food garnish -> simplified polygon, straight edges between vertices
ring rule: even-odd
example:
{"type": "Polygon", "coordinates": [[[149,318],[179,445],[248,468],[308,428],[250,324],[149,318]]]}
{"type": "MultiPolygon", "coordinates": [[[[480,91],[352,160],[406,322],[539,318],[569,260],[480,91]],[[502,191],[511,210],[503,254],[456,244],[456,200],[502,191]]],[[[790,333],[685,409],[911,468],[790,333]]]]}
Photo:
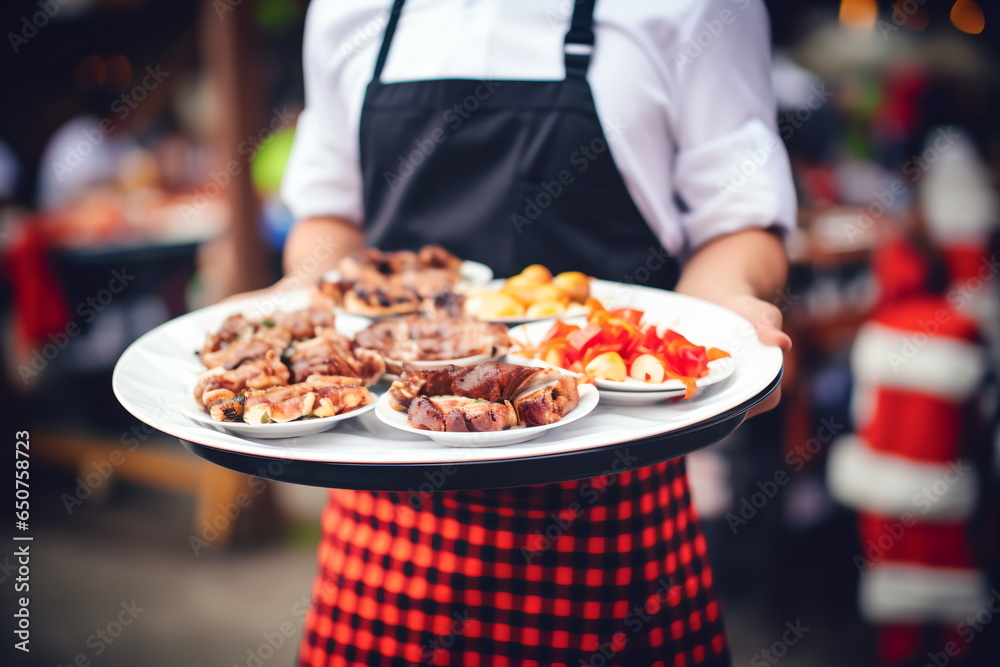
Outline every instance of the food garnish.
{"type": "Polygon", "coordinates": [[[583,326],[557,320],[538,344],[533,346],[517,341],[512,353],[529,358],[539,359],[550,365],[583,374],[586,378],[623,382],[628,377],[639,381],[656,384],[672,379],[680,380],[685,386],[684,398],[693,397],[697,390],[697,380],[708,375],[710,362],[730,356],[727,351],[695,344],[673,329],[667,328],[661,332],[657,326],[644,322],[645,312],[627,307],[609,311],[595,306],[583,326]]]}

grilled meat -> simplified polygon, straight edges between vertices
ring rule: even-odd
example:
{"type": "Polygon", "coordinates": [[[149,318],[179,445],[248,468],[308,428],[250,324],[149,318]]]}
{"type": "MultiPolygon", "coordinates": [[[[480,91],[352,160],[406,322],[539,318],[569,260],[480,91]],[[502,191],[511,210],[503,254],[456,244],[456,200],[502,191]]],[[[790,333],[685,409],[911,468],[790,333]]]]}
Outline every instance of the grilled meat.
{"type": "Polygon", "coordinates": [[[548,382],[537,388],[524,391],[514,401],[514,406],[521,420],[529,426],[547,424],[559,421],[578,406],[579,400],[579,391],[574,378],[568,375],[561,375],[554,381],[548,382]]]}
{"type": "Polygon", "coordinates": [[[305,308],[290,312],[278,311],[272,314],[265,322],[272,321],[276,326],[289,329],[293,339],[298,340],[315,337],[319,329],[334,327],[335,319],[331,308],[318,305],[312,305],[305,308]]]}
{"type": "Polygon", "coordinates": [[[286,422],[305,417],[327,417],[345,413],[369,404],[374,400],[369,390],[362,385],[359,378],[336,376],[313,376],[300,383],[260,390],[250,390],[246,392],[243,409],[243,419],[248,423],[286,422]]]}
{"type": "Polygon", "coordinates": [[[205,396],[218,390],[225,390],[234,395],[247,388],[257,389],[287,384],[290,377],[289,369],[283,364],[274,350],[268,350],[263,357],[247,361],[233,370],[220,366],[201,373],[197,379],[194,394],[196,400],[200,406],[207,407],[209,403],[205,396]]]}
{"type": "Polygon", "coordinates": [[[264,357],[267,352],[273,350],[280,354],[292,340],[292,332],[288,328],[275,325],[273,321],[266,320],[262,323],[249,320],[242,315],[235,315],[226,319],[218,332],[206,334],[206,341],[201,353],[201,361],[208,368],[222,367],[228,370],[236,368],[246,361],[264,357]]]}
{"type": "Polygon", "coordinates": [[[479,399],[451,396],[425,397],[421,396],[414,399],[408,410],[408,424],[415,428],[433,431],[468,432],[501,431],[518,425],[518,418],[513,406],[509,402],[493,403],[479,399]]]}
{"type": "Polygon", "coordinates": [[[461,260],[440,246],[425,246],[418,252],[406,251],[384,252],[376,249],[368,248],[352,254],[342,259],[337,267],[344,280],[358,280],[371,276],[373,271],[383,275],[397,274],[407,271],[429,269],[446,269],[456,275],[461,264],[461,260]]]}
{"type": "Polygon", "coordinates": [[[301,382],[312,375],[345,376],[360,378],[364,386],[370,386],[378,381],[385,372],[385,362],[378,353],[364,349],[352,350],[351,342],[334,329],[320,329],[315,338],[293,344],[293,350],[288,359],[293,382],[301,382]]]}
{"type": "MultiPolygon", "coordinates": [[[[503,325],[486,323],[470,318],[443,318],[427,319],[417,316],[410,316],[405,318],[375,323],[355,336],[355,347],[374,350],[386,358],[398,361],[430,361],[456,359],[475,355],[498,353],[511,347],[507,328],[503,325]]],[[[398,373],[401,368],[389,369],[398,373]]]]}
{"type": "Polygon", "coordinates": [[[389,389],[391,406],[398,410],[407,410],[408,416],[413,414],[414,404],[419,405],[418,411],[420,423],[435,424],[433,413],[424,401],[417,401],[421,397],[460,397],[473,400],[478,399],[491,404],[512,404],[518,421],[530,425],[542,425],[559,421],[579,404],[579,392],[574,378],[553,369],[544,369],[501,363],[485,363],[470,367],[459,367],[452,365],[436,370],[421,370],[404,363],[402,375],[389,389]]]}

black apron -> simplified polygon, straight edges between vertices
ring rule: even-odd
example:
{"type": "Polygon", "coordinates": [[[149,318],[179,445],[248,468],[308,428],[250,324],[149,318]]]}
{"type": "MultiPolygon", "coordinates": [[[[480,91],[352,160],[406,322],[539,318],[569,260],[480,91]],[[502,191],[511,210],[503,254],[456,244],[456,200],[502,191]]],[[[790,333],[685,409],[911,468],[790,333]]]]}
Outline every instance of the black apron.
{"type": "Polygon", "coordinates": [[[360,136],[366,244],[385,250],[416,249],[428,243],[440,244],[462,258],[486,263],[499,276],[511,276],[532,263],[544,264],[554,272],[578,270],[598,278],[672,288],[678,276],[678,263],[669,259],[633,201],[610,152],[586,77],[594,45],[593,14],[595,0],[578,0],[565,41],[566,79],[554,81],[443,79],[382,84],[380,77],[405,0],[395,0],[375,69],[361,110],[360,136]]]}

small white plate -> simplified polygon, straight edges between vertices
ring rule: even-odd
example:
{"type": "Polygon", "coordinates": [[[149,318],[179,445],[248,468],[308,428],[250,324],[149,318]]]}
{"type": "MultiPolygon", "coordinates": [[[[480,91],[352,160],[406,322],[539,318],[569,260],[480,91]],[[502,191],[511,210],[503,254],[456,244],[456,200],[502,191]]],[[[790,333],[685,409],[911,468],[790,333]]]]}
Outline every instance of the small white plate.
{"type": "Polygon", "coordinates": [[[399,430],[422,436],[428,437],[436,442],[447,446],[464,447],[491,447],[525,442],[537,438],[547,431],[573,422],[585,416],[595,408],[599,401],[599,392],[591,385],[583,385],[579,387],[580,398],[577,407],[559,421],[551,424],[527,427],[516,427],[504,431],[484,432],[437,432],[414,428],[408,425],[407,412],[393,409],[390,404],[389,394],[383,394],[375,403],[375,414],[384,423],[399,430]]]}
{"type": "MultiPolygon", "coordinates": [[[[463,260],[459,268],[459,272],[460,284],[475,286],[484,286],[489,284],[493,279],[494,274],[492,269],[485,264],[478,262],[467,260],[463,260]]],[[[330,282],[336,282],[341,279],[341,275],[338,269],[331,269],[323,274],[323,280],[330,282]]]]}
{"type": "Polygon", "coordinates": [[[361,415],[374,409],[375,402],[345,413],[328,417],[296,420],[282,423],[254,424],[243,422],[219,422],[212,419],[210,415],[200,410],[193,401],[184,405],[182,410],[185,416],[203,426],[213,428],[219,431],[233,433],[244,437],[260,439],[283,439],[317,434],[334,428],[342,421],[361,415]]]}
{"type": "MultiPolygon", "coordinates": [[[[658,393],[666,391],[683,393],[687,389],[681,380],[671,379],[662,383],[648,383],[630,377],[621,382],[599,379],[595,380],[598,388],[620,392],[639,392],[658,393]]],[[[730,356],[709,362],[708,367],[708,374],[696,381],[696,385],[699,389],[719,382],[729,377],[735,369],[735,364],[730,356]]]]}
{"type": "Polygon", "coordinates": [[[684,390],[676,391],[639,392],[606,390],[599,390],[601,399],[601,403],[606,405],[627,406],[640,406],[651,405],[682,397],[684,394],[684,390]]]}
{"type": "Polygon", "coordinates": [[[464,260],[459,268],[459,273],[462,283],[469,285],[478,286],[487,285],[493,279],[494,273],[490,267],[482,263],[468,260],[464,260]]]}

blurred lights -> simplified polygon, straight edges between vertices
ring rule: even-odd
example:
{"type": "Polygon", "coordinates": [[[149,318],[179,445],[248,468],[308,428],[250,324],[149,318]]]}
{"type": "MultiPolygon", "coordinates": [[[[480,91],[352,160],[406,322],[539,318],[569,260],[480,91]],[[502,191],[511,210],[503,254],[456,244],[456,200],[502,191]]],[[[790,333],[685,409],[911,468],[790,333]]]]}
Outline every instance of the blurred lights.
{"type": "Polygon", "coordinates": [[[116,54],[108,59],[105,63],[106,69],[106,74],[105,81],[102,87],[107,91],[113,93],[117,93],[122,92],[130,88],[132,83],[132,70],[131,65],[127,58],[121,54],[116,54]]]}
{"type": "Polygon", "coordinates": [[[841,0],[839,16],[841,24],[848,27],[859,30],[870,30],[876,25],[878,14],[877,0],[841,0]]]}
{"type": "Polygon", "coordinates": [[[922,31],[928,27],[930,19],[928,12],[923,5],[914,0],[896,0],[893,6],[892,13],[892,21],[910,30],[917,31],[922,31]]]}
{"type": "Polygon", "coordinates": [[[973,0],[957,0],[953,6],[950,13],[950,18],[953,25],[959,30],[966,33],[976,35],[981,33],[985,27],[985,18],[982,8],[973,0]]]}
{"type": "Polygon", "coordinates": [[[74,88],[77,93],[86,93],[96,89],[104,84],[107,71],[105,62],[97,54],[93,54],[86,57],[78,63],[74,75],[74,88]]]}

